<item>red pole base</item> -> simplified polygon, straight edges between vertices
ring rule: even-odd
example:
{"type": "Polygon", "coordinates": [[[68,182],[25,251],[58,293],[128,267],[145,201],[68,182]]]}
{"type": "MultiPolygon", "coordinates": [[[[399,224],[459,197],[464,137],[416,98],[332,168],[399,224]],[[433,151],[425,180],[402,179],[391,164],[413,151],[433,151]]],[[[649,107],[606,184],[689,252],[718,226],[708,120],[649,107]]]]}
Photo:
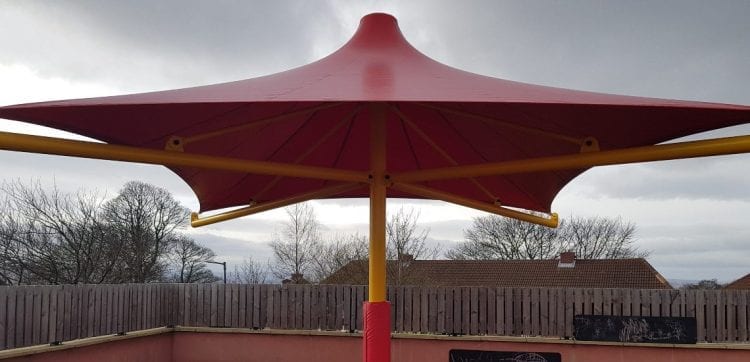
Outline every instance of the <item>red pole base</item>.
{"type": "Polygon", "coordinates": [[[390,362],[390,335],[391,331],[390,320],[390,303],[386,301],[382,302],[363,302],[363,321],[364,325],[363,344],[363,362],[390,362]]]}

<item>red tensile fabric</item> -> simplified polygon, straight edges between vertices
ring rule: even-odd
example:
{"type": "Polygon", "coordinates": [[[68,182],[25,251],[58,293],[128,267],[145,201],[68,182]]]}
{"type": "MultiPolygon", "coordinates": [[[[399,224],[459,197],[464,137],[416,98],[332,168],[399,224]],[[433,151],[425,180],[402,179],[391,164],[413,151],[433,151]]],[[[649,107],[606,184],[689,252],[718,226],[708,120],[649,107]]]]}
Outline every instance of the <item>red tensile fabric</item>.
{"type": "MultiPolygon", "coordinates": [[[[364,17],[352,39],[331,55],[307,65],[273,75],[227,83],[174,90],[110,97],[59,101],[0,107],[0,116],[66,130],[115,144],[161,149],[174,137],[188,139],[218,131],[225,132],[184,144],[184,152],[256,160],[291,163],[365,171],[369,169],[369,102],[385,102],[387,107],[387,168],[389,173],[451,166],[496,162],[579,153],[582,140],[593,136],[602,150],[654,144],[693,133],[750,122],[750,107],[602,94],[526,84],[469,73],[441,64],[419,52],[405,40],[394,18],[385,14],[372,14],[364,17]],[[282,119],[266,119],[292,114],[282,119]]],[[[204,211],[276,200],[331,186],[333,182],[181,167],[171,167],[195,192],[204,211]]],[[[584,169],[427,182],[422,185],[474,200],[548,212],[555,195],[584,169]]],[[[368,197],[367,186],[335,197],[368,197]]],[[[412,197],[390,189],[388,197],[412,197]]]]}

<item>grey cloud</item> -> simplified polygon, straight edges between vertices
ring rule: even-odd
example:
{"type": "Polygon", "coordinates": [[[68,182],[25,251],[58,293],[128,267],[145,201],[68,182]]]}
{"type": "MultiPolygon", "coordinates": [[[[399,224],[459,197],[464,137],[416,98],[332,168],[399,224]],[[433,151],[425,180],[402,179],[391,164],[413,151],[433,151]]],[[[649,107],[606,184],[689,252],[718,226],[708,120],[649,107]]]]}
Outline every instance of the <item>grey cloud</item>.
{"type": "MultiPolygon", "coordinates": [[[[31,65],[43,75],[88,81],[107,82],[128,90],[175,87],[240,79],[276,72],[311,61],[316,47],[331,38],[328,34],[340,30],[330,22],[330,10],[326,3],[295,1],[256,2],[242,1],[77,1],[55,2],[33,1],[0,3],[0,35],[0,43],[5,44],[0,63],[23,63],[31,65]]],[[[336,44],[324,45],[335,48],[336,44]]]]}
{"type": "Polygon", "coordinates": [[[707,199],[731,201],[750,201],[750,191],[747,187],[750,182],[750,173],[746,170],[750,161],[750,156],[746,155],[724,156],[707,159],[668,161],[649,164],[618,166],[591,170],[571,183],[570,188],[585,187],[584,195],[591,197],[629,198],[659,200],[678,199],[707,199]]]}
{"type": "Polygon", "coordinates": [[[722,224],[720,220],[713,220],[686,225],[654,225],[643,227],[639,232],[642,236],[638,243],[640,247],[653,251],[649,260],[664,276],[694,279],[716,279],[726,282],[748,273],[748,260],[750,260],[750,246],[747,242],[750,238],[750,233],[745,225],[722,224]]]}
{"type": "MultiPolygon", "coordinates": [[[[206,233],[191,235],[198,243],[213,250],[216,255],[215,261],[227,263],[227,273],[231,272],[235,266],[239,265],[246,259],[252,258],[255,262],[265,263],[271,260],[273,255],[271,249],[267,243],[260,243],[243,240],[206,233]]],[[[220,265],[209,265],[210,269],[217,275],[221,275],[222,269],[220,265]]]]}
{"type": "Polygon", "coordinates": [[[2,168],[0,172],[0,180],[11,181],[16,179],[25,182],[38,180],[47,187],[55,186],[60,190],[66,192],[76,192],[82,189],[111,196],[116,194],[121,186],[127,182],[135,179],[153,184],[168,189],[180,202],[189,207],[197,208],[197,199],[190,188],[177,176],[166,168],[159,166],[100,160],[32,154],[18,152],[0,151],[0,164],[2,168]]]}
{"type": "Polygon", "coordinates": [[[744,66],[750,59],[750,26],[744,17],[750,10],[750,3],[735,1],[716,4],[699,1],[672,1],[657,2],[611,2],[593,1],[563,2],[502,2],[490,1],[470,6],[455,2],[423,7],[427,13],[419,14],[428,21],[420,25],[439,38],[440,47],[451,51],[438,52],[437,57],[448,63],[485,74],[556,86],[650,96],[709,100],[750,104],[750,97],[740,84],[750,79],[750,69],[744,66]]]}

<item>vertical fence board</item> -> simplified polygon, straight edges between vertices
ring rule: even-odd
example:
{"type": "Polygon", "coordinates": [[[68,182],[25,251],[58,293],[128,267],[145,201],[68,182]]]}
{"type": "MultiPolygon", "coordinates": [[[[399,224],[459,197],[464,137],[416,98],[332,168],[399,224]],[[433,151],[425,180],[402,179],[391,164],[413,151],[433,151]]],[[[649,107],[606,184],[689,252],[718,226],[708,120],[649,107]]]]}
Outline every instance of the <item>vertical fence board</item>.
{"type": "Polygon", "coordinates": [[[549,295],[550,289],[546,288],[537,288],[539,293],[538,300],[539,326],[538,325],[537,335],[545,336],[549,335],[550,313],[549,311],[550,305],[549,295]]]}
{"type": "Polygon", "coordinates": [[[25,310],[25,287],[19,287],[16,291],[15,300],[15,304],[16,314],[14,315],[15,323],[15,335],[13,338],[15,342],[15,346],[24,346],[23,333],[24,328],[25,310]]]}
{"type": "Polygon", "coordinates": [[[7,321],[7,305],[8,307],[7,298],[8,292],[11,287],[0,286],[0,350],[5,349],[7,345],[6,338],[6,331],[8,326],[7,321]]]}
{"type": "Polygon", "coordinates": [[[714,290],[710,291],[716,296],[716,308],[717,312],[716,317],[716,341],[722,341],[726,340],[726,309],[727,303],[724,292],[722,294],[720,290],[714,290]]]}
{"type": "Polygon", "coordinates": [[[47,312],[42,310],[42,290],[40,286],[36,286],[32,288],[33,294],[33,309],[31,337],[31,345],[37,345],[41,343],[41,329],[43,313],[45,317],[47,312]]]}
{"type": "Polygon", "coordinates": [[[716,328],[716,315],[717,311],[716,306],[716,294],[711,291],[708,290],[704,291],[706,303],[706,340],[710,342],[716,342],[717,333],[716,328]]]}
{"type": "Polygon", "coordinates": [[[487,335],[497,335],[497,324],[496,326],[497,318],[497,303],[496,301],[497,297],[496,295],[497,289],[491,287],[487,289],[487,307],[486,330],[487,335]]]}
{"type": "Polygon", "coordinates": [[[662,305],[662,295],[660,290],[650,290],[651,309],[650,307],[651,312],[651,316],[659,317],[663,316],[662,305]]]}
{"type": "Polygon", "coordinates": [[[523,296],[521,300],[521,310],[523,321],[523,326],[522,333],[525,337],[531,335],[531,289],[527,288],[522,288],[521,292],[523,296]]]}
{"type": "Polygon", "coordinates": [[[436,290],[437,295],[436,296],[437,307],[436,320],[436,333],[441,334],[448,334],[446,326],[446,320],[447,316],[446,311],[446,287],[438,287],[436,290]]]}
{"type": "MultiPolygon", "coordinates": [[[[57,340],[57,324],[58,312],[57,314],[58,306],[58,294],[59,286],[51,286],[49,292],[49,302],[48,329],[47,328],[48,334],[44,343],[51,343],[57,340]]],[[[3,301],[0,309],[5,308],[3,301]]],[[[0,338],[0,343],[2,343],[2,338],[0,338]]],[[[2,328],[4,329],[4,325],[2,328]]]]}
{"type": "MultiPolygon", "coordinates": [[[[362,331],[364,327],[363,326],[363,311],[364,303],[367,298],[367,294],[366,290],[364,286],[357,286],[357,316],[356,320],[357,324],[356,330],[362,331]]],[[[393,308],[391,303],[390,313],[391,319],[391,330],[393,327],[393,308]]],[[[388,291],[389,295],[389,302],[390,300],[390,291],[388,291]]]]}
{"type": "Polygon", "coordinates": [[[461,321],[460,330],[462,335],[470,335],[471,313],[471,302],[470,287],[460,287],[461,299],[461,321]]]}
{"type": "Polygon", "coordinates": [[[411,300],[412,304],[410,309],[412,311],[410,328],[412,332],[419,332],[422,311],[421,306],[421,288],[413,287],[412,286],[411,291],[412,298],[411,300]]]}
{"type": "Polygon", "coordinates": [[[443,331],[438,330],[438,322],[437,318],[438,312],[438,289],[434,287],[430,287],[428,290],[428,318],[427,329],[429,333],[435,334],[439,334],[443,331]]]}
{"type": "Polygon", "coordinates": [[[268,300],[267,302],[269,286],[267,285],[262,285],[260,289],[259,301],[257,305],[259,316],[259,328],[262,329],[266,328],[269,325],[267,324],[268,318],[268,300]]]}
{"type": "Polygon", "coordinates": [[[261,285],[254,285],[252,293],[253,303],[252,316],[252,327],[255,329],[262,329],[261,316],[261,289],[265,286],[261,285]]]}
{"type": "Polygon", "coordinates": [[[454,307],[454,288],[450,287],[444,288],[444,299],[445,307],[444,311],[445,315],[445,323],[444,327],[447,334],[455,334],[454,327],[454,307]]]}
{"type": "Polygon", "coordinates": [[[407,332],[411,332],[417,329],[413,327],[413,323],[415,319],[415,314],[420,312],[415,308],[415,304],[417,301],[415,298],[415,287],[408,286],[404,288],[404,304],[403,308],[404,312],[404,330],[407,332]]]}
{"type": "Polygon", "coordinates": [[[499,335],[507,335],[506,330],[506,325],[505,300],[506,297],[504,288],[499,288],[499,287],[495,289],[495,308],[496,312],[495,321],[495,333],[499,335]]]}
{"type": "Polygon", "coordinates": [[[416,290],[418,290],[420,294],[420,303],[419,326],[419,333],[429,333],[429,304],[430,288],[420,288],[416,290]]]}
{"type": "Polygon", "coordinates": [[[748,329],[750,329],[750,323],[748,323],[748,307],[750,296],[750,291],[743,290],[736,291],[738,297],[737,308],[737,326],[739,341],[742,342],[746,342],[750,341],[750,336],[748,336],[748,329]]]}
{"type": "Polygon", "coordinates": [[[16,307],[16,296],[18,288],[8,287],[8,291],[6,297],[7,302],[6,313],[7,317],[5,323],[5,348],[15,348],[16,346],[15,340],[16,318],[18,311],[16,307]]]}
{"type": "Polygon", "coordinates": [[[534,336],[538,336],[540,333],[540,308],[539,303],[540,295],[539,297],[540,289],[538,288],[530,288],[529,291],[531,293],[530,304],[531,323],[531,327],[529,331],[530,335],[534,336]]]}
{"type": "Polygon", "coordinates": [[[478,288],[476,287],[470,287],[469,290],[469,301],[470,305],[469,324],[469,328],[466,334],[476,335],[478,330],[479,307],[478,288]]]}
{"type": "Polygon", "coordinates": [[[556,313],[557,323],[557,336],[560,336],[562,338],[566,338],[570,336],[566,331],[566,328],[568,321],[566,313],[566,303],[567,293],[569,293],[569,290],[561,288],[557,288],[557,309],[556,313]]]}
{"type": "Polygon", "coordinates": [[[33,317],[34,316],[33,309],[34,305],[33,301],[33,287],[25,287],[24,294],[24,299],[23,299],[25,315],[23,317],[23,344],[27,346],[33,344],[32,341],[33,317]]]}
{"type": "Polygon", "coordinates": [[[338,285],[335,289],[335,295],[336,307],[334,313],[333,313],[335,318],[334,323],[334,330],[342,330],[343,320],[343,297],[344,291],[343,293],[344,285],[338,285]]]}
{"type": "Polygon", "coordinates": [[[669,316],[673,317],[677,317],[681,316],[682,304],[681,295],[684,293],[681,293],[677,290],[665,290],[665,294],[669,303],[669,316]]]}
{"type": "Polygon", "coordinates": [[[404,327],[403,318],[404,320],[403,312],[404,298],[403,287],[393,287],[395,295],[395,304],[393,307],[395,311],[395,323],[394,325],[395,331],[400,332],[404,331],[404,327]]]}
{"type": "Polygon", "coordinates": [[[505,335],[511,336],[515,334],[516,330],[514,307],[516,303],[516,299],[514,294],[515,288],[504,288],[505,302],[504,310],[505,316],[504,315],[505,327],[505,335]]]}
{"type": "Polygon", "coordinates": [[[736,342],[737,331],[736,330],[737,326],[736,317],[736,305],[735,292],[732,290],[725,290],[724,292],[726,303],[726,336],[724,340],[730,342],[736,342]]]}

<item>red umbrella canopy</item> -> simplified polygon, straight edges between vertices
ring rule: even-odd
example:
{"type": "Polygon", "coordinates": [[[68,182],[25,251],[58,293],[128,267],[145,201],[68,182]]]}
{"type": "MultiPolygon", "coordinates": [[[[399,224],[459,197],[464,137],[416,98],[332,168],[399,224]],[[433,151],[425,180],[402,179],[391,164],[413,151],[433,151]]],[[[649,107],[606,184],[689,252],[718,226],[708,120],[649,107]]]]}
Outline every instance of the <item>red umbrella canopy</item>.
{"type": "MultiPolygon", "coordinates": [[[[386,113],[387,169],[388,173],[571,154],[592,150],[606,150],[655,144],[691,133],[750,122],[750,107],[602,94],[519,83],[465,72],[436,62],[412,47],[402,36],[395,18],[386,14],[365,15],[352,39],[336,52],[314,63],[273,75],[222,84],[140,94],[26,104],[0,108],[0,117],[25,121],[74,132],[110,143],[198,154],[365,171],[369,169],[370,102],[384,102],[386,113]]],[[[335,182],[183,167],[169,167],[192,187],[200,200],[202,211],[281,199],[335,185],[335,182]]],[[[585,169],[423,182],[420,185],[473,200],[548,212],[553,199],[562,187],[585,169]]],[[[368,197],[368,187],[348,191],[336,197],[368,197]]],[[[388,197],[409,197],[414,196],[390,189],[388,197]]]]}

